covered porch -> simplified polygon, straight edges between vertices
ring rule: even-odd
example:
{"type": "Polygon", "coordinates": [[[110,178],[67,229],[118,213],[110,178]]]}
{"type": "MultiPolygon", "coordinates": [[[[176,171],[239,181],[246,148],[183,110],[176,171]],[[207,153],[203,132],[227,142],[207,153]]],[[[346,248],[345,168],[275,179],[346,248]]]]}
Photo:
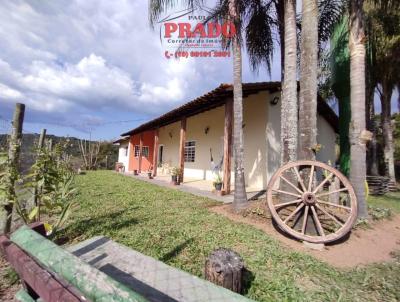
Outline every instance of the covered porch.
{"type": "MultiPolygon", "coordinates": [[[[148,178],[147,174],[143,173],[136,175],[129,173],[124,173],[124,175],[142,180],[153,184],[178,190],[192,194],[197,196],[209,198],[218,201],[225,203],[229,203],[233,202],[234,187],[232,184],[230,194],[226,195],[220,195],[213,192],[213,182],[210,180],[205,180],[193,179],[186,177],[183,183],[179,185],[175,185],[171,184],[171,175],[159,175],[155,178],[151,179],[148,178]]],[[[265,190],[260,190],[256,188],[246,187],[246,191],[248,200],[255,200],[260,198],[265,197],[265,190]]]]}

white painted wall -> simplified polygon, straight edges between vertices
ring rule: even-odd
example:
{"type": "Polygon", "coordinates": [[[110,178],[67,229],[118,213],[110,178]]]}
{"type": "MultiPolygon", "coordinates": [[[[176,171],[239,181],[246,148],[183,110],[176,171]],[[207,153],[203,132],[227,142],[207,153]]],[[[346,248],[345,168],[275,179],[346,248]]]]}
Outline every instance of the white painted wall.
{"type": "MultiPolygon", "coordinates": [[[[267,90],[245,98],[243,103],[244,143],[244,165],[246,186],[254,190],[265,189],[274,172],[280,167],[280,101],[276,106],[269,103],[274,96],[280,96],[280,93],[269,94],[267,90]]],[[[188,118],[187,122],[186,141],[196,140],[196,154],[194,163],[185,163],[185,180],[205,179],[213,181],[214,177],[211,169],[210,154],[211,149],[215,164],[219,164],[223,156],[224,105],[188,118]],[[205,133],[207,126],[209,131],[205,133]]],[[[168,174],[169,168],[178,165],[179,153],[180,121],[175,123],[159,128],[159,144],[164,145],[164,168],[157,169],[159,174],[168,174]]],[[[335,161],[335,142],[336,136],[334,131],[324,118],[318,115],[318,133],[317,142],[322,145],[322,149],[317,155],[317,159],[324,162],[330,160],[333,165],[335,161]]],[[[232,183],[234,182],[234,176],[232,171],[232,183]]],[[[232,170],[234,172],[232,160],[232,170]]]]}
{"type": "MultiPolygon", "coordinates": [[[[274,105],[270,104],[270,100],[272,100],[276,96],[280,98],[280,93],[271,94],[267,102],[267,122],[265,130],[266,135],[267,139],[267,151],[266,149],[267,157],[267,161],[266,184],[267,184],[274,173],[280,166],[281,155],[280,151],[281,127],[280,123],[281,119],[281,101],[279,100],[278,104],[274,105]]],[[[263,187],[266,188],[266,186],[263,187]]]]}
{"type": "Polygon", "coordinates": [[[316,158],[319,161],[326,163],[330,160],[331,166],[335,164],[337,158],[336,151],[336,134],[332,128],[326,120],[320,115],[318,115],[317,120],[317,127],[318,131],[317,138],[317,142],[322,146],[321,150],[317,153],[316,158]]]}
{"type": "Polygon", "coordinates": [[[169,168],[172,167],[177,166],[179,161],[179,152],[180,130],[180,122],[177,122],[170,124],[160,128],[159,131],[159,144],[164,146],[163,153],[163,168],[158,168],[157,173],[161,175],[169,173],[169,168]]]}
{"type": "Polygon", "coordinates": [[[244,126],[243,130],[244,140],[244,165],[246,186],[252,189],[261,189],[266,187],[267,183],[267,155],[266,150],[267,142],[265,132],[267,120],[269,97],[269,92],[265,91],[250,96],[244,99],[243,104],[243,122],[244,126]]]}
{"type": "Polygon", "coordinates": [[[130,150],[128,149],[128,152],[126,152],[126,148],[130,148],[129,147],[129,141],[125,141],[127,142],[121,142],[119,146],[118,161],[119,162],[123,163],[124,167],[125,167],[125,171],[128,171],[129,153],[130,150]]]}

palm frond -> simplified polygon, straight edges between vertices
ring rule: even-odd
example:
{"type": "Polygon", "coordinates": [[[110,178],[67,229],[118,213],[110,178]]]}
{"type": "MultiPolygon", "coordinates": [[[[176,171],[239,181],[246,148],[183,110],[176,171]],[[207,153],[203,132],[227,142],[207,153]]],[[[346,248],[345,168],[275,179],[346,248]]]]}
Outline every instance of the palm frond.
{"type": "Polygon", "coordinates": [[[347,1],[341,0],[319,0],[318,5],[319,12],[318,33],[318,42],[320,47],[325,42],[329,40],[333,32],[334,27],[340,20],[345,12],[347,8],[347,1]]]}
{"type": "Polygon", "coordinates": [[[154,27],[155,24],[159,19],[162,14],[174,8],[175,7],[184,7],[187,9],[193,9],[198,6],[200,6],[203,4],[204,0],[179,0],[181,1],[173,0],[149,0],[149,6],[148,11],[149,15],[149,19],[151,27],[154,27]]]}
{"type": "Polygon", "coordinates": [[[246,38],[246,45],[252,70],[257,70],[261,65],[265,64],[267,68],[268,73],[271,74],[271,64],[273,57],[274,45],[273,32],[277,24],[275,20],[270,15],[270,6],[271,2],[267,5],[262,5],[264,4],[255,0],[250,7],[248,13],[248,21],[245,32],[246,38]]]}

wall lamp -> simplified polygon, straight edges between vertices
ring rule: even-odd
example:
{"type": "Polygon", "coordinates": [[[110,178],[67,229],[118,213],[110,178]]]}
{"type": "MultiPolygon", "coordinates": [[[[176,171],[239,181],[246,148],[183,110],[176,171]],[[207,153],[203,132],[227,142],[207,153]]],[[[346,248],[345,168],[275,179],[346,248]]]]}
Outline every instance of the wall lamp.
{"type": "Polygon", "coordinates": [[[275,96],[271,101],[270,99],[270,104],[273,105],[277,105],[279,101],[279,96],[275,96]]]}

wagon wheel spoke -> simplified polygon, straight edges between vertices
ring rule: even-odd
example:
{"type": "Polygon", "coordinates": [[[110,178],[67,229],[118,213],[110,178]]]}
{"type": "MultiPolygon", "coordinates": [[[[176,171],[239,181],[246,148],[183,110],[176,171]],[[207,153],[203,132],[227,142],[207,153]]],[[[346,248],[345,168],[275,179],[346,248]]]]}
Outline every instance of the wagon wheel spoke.
{"type": "Polygon", "coordinates": [[[298,192],[301,194],[303,193],[300,189],[287,179],[282,175],[280,175],[281,180],[282,179],[288,184],[292,187],[298,192]]]}
{"type": "Polygon", "coordinates": [[[312,213],[316,224],[318,229],[318,231],[322,237],[325,237],[325,233],[323,229],[314,206],[311,206],[312,213]]]}
{"type": "Polygon", "coordinates": [[[286,202],[278,204],[275,204],[274,207],[277,208],[283,207],[289,205],[296,204],[302,201],[302,199],[297,199],[295,200],[286,202]]]}
{"type": "Polygon", "coordinates": [[[309,180],[308,187],[308,191],[311,191],[313,182],[313,177],[315,166],[313,165],[312,164],[311,168],[309,180]]]}
{"type": "Polygon", "coordinates": [[[301,197],[301,195],[285,191],[277,189],[272,189],[272,191],[279,193],[288,195],[296,197],[301,197]]]}
{"type": "Polygon", "coordinates": [[[303,221],[301,233],[304,234],[305,234],[305,232],[308,216],[309,208],[308,204],[305,208],[303,219],[303,221]]]}
{"type": "Polygon", "coordinates": [[[333,175],[334,176],[335,175],[331,172],[316,188],[313,192],[314,194],[318,192],[321,187],[323,187],[324,184],[331,179],[333,175]]]}
{"type": "Polygon", "coordinates": [[[317,204],[314,205],[326,215],[338,224],[338,225],[343,226],[343,223],[342,223],[335,217],[329,213],[322,207],[317,204]]]}
{"type": "Polygon", "coordinates": [[[316,194],[316,197],[320,197],[328,195],[337,193],[347,191],[349,190],[346,188],[342,188],[337,190],[332,191],[319,194],[316,194]]]}
{"type": "Polygon", "coordinates": [[[332,203],[324,201],[317,199],[317,202],[323,204],[330,206],[341,208],[346,210],[351,211],[351,207],[349,207],[345,206],[332,203]]]}
{"type": "Polygon", "coordinates": [[[295,167],[293,167],[293,171],[294,170],[300,184],[304,192],[307,191],[307,190],[299,173],[298,169],[295,167]]]}
{"type": "Polygon", "coordinates": [[[304,203],[302,203],[283,221],[285,224],[298,212],[299,212],[304,205],[304,203]]]}

